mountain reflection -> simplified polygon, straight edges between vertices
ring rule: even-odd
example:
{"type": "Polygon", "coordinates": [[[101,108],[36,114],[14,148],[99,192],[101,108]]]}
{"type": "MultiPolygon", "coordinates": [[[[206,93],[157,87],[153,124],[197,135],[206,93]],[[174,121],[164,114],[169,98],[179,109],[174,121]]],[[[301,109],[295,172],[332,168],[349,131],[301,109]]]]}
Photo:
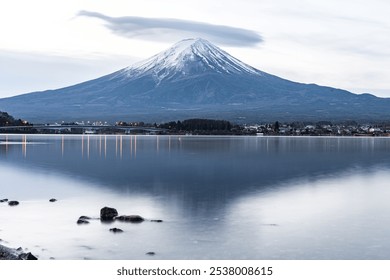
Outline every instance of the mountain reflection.
{"type": "Polygon", "coordinates": [[[134,192],[166,196],[175,196],[196,207],[201,202],[204,207],[212,207],[231,198],[249,194],[252,192],[265,191],[294,180],[336,176],[341,173],[357,169],[362,172],[380,168],[390,168],[390,138],[304,138],[266,137],[207,137],[185,136],[148,136],[98,135],[68,136],[2,135],[0,139],[0,161],[20,167],[57,173],[92,182],[99,188],[106,188],[116,192],[134,192]]]}

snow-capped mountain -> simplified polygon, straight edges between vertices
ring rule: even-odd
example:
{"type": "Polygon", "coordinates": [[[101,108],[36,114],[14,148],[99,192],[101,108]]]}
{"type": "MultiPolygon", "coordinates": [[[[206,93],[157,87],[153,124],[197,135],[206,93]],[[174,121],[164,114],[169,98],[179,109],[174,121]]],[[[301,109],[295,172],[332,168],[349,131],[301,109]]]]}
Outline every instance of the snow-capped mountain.
{"type": "Polygon", "coordinates": [[[194,74],[208,72],[213,72],[229,74],[239,74],[244,73],[256,75],[262,74],[260,71],[240,61],[214,45],[203,39],[200,38],[196,39],[188,39],[178,42],[169,49],[158,54],[146,60],[135,64],[121,71],[121,74],[125,74],[130,78],[136,78],[150,74],[155,76],[158,81],[165,79],[184,77],[188,77],[194,74]]]}
{"type": "Polygon", "coordinates": [[[13,115],[32,121],[91,120],[107,120],[146,121],[157,122],[190,118],[216,118],[242,122],[286,120],[343,120],[347,119],[364,120],[377,120],[390,119],[390,99],[379,98],[368,94],[358,95],[342,90],[310,84],[295,83],[260,71],[240,61],[206,40],[200,39],[187,39],[177,43],[170,48],[150,58],[108,75],[76,85],[60,89],[26,94],[10,98],[0,99],[0,111],[6,111],[13,115]]]}

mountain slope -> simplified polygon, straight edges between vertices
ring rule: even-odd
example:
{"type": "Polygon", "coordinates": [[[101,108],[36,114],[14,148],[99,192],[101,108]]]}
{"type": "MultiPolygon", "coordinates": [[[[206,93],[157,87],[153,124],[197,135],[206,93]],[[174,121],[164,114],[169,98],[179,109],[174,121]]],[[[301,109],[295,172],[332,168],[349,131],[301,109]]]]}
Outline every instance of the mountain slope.
{"type": "Polygon", "coordinates": [[[295,120],[342,120],[346,119],[365,120],[381,120],[390,118],[390,99],[378,98],[369,94],[358,95],[342,90],[310,84],[295,83],[260,71],[242,62],[205,40],[201,39],[187,39],[177,43],[167,50],[134,65],[97,79],[61,89],[32,93],[4,99],[0,99],[0,109],[33,121],[50,121],[92,119],[115,121],[116,120],[139,120],[156,122],[196,117],[223,118],[234,121],[295,120]]]}

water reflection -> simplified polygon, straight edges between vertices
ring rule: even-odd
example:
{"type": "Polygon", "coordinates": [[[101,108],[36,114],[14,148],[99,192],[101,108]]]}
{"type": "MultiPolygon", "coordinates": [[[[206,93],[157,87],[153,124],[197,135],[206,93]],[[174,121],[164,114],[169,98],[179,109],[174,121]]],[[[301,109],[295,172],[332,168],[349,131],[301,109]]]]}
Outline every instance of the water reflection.
{"type": "Polygon", "coordinates": [[[211,212],[224,206],[232,199],[258,191],[266,192],[278,186],[303,179],[312,180],[323,177],[334,177],[347,172],[357,172],[364,173],[379,169],[388,169],[390,165],[390,139],[382,138],[287,138],[255,137],[209,137],[113,135],[93,136],[88,135],[78,136],[44,136],[8,135],[4,144],[0,145],[1,161],[23,168],[69,175],[94,184],[96,188],[108,189],[118,193],[141,193],[155,196],[176,197],[176,201],[183,204],[183,211],[203,213],[204,209],[211,212]],[[9,143],[21,143],[22,155],[19,145],[9,145],[9,143]]]}
{"type": "Polygon", "coordinates": [[[39,246],[46,249],[39,254],[45,258],[109,258],[120,259],[145,258],[146,251],[158,251],[160,258],[182,259],[223,258],[231,259],[282,258],[389,258],[390,244],[387,237],[390,233],[387,222],[390,218],[390,208],[387,202],[389,195],[390,139],[384,138],[287,138],[255,137],[211,137],[108,135],[59,136],[3,135],[0,139],[0,157],[1,195],[21,201],[20,207],[14,208],[1,204],[2,238],[14,244],[22,240],[26,246],[39,246]],[[140,214],[148,218],[164,219],[162,225],[147,223],[138,226],[121,224],[126,233],[120,236],[109,235],[109,225],[93,223],[87,227],[77,227],[75,220],[81,215],[98,216],[99,209],[105,205],[116,207],[122,214],[140,214]],[[50,197],[58,197],[59,203],[51,204],[47,202],[50,197]]]}
{"type": "Polygon", "coordinates": [[[41,258],[72,259],[144,259],[147,251],[156,251],[159,259],[390,259],[390,228],[387,222],[390,218],[388,199],[390,191],[386,183],[390,178],[387,172],[374,172],[368,175],[344,175],[336,178],[304,181],[279,187],[267,192],[257,191],[232,199],[221,208],[210,211],[207,203],[190,213],[183,211],[190,206],[178,196],[162,197],[135,193],[123,194],[112,192],[108,189],[97,189],[94,185],[55,174],[41,174],[34,172],[23,171],[0,164],[2,180],[14,184],[4,184],[1,191],[11,198],[18,198],[21,203],[16,209],[0,204],[1,234],[3,239],[9,241],[11,246],[19,246],[21,242],[41,258]],[[80,215],[97,216],[102,205],[115,206],[120,213],[141,214],[148,218],[163,218],[163,224],[147,223],[136,225],[119,223],[111,224],[102,224],[96,221],[86,226],[77,226],[75,222],[80,215]],[[121,227],[125,232],[120,235],[109,234],[109,227],[121,227]],[[48,198],[53,196],[60,199],[56,204],[49,203],[48,198]]]}
{"type": "Polygon", "coordinates": [[[197,194],[211,196],[232,195],[253,190],[268,188],[287,181],[308,177],[329,176],[355,169],[368,170],[389,167],[390,140],[385,138],[305,138],[215,137],[207,138],[201,137],[149,136],[125,136],[121,135],[111,136],[96,136],[84,135],[79,137],[69,136],[44,136],[6,135],[0,146],[1,161],[27,168],[40,168],[73,175],[117,191],[138,188],[148,192],[158,189],[176,193],[184,192],[192,196],[197,194]]]}

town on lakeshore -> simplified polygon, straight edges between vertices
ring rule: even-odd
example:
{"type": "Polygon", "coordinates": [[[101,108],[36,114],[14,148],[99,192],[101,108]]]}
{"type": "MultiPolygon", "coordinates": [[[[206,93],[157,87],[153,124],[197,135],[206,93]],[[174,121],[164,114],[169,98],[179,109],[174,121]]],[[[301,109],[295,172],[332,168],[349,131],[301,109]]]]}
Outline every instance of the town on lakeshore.
{"type": "Polygon", "coordinates": [[[180,121],[173,121],[159,124],[155,123],[131,122],[119,121],[113,124],[101,121],[83,121],[39,124],[32,124],[27,121],[19,119],[17,120],[5,112],[0,112],[0,133],[50,134],[132,134],[155,135],[243,135],[266,136],[371,136],[390,136],[390,122],[374,123],[358,123],[355,121],[347,121],[340,123],[333,123],[329,121],[307,122],[283,122],[248,124],[234,124],[226,120],[196,119],[191,119],[180,121]]]}

